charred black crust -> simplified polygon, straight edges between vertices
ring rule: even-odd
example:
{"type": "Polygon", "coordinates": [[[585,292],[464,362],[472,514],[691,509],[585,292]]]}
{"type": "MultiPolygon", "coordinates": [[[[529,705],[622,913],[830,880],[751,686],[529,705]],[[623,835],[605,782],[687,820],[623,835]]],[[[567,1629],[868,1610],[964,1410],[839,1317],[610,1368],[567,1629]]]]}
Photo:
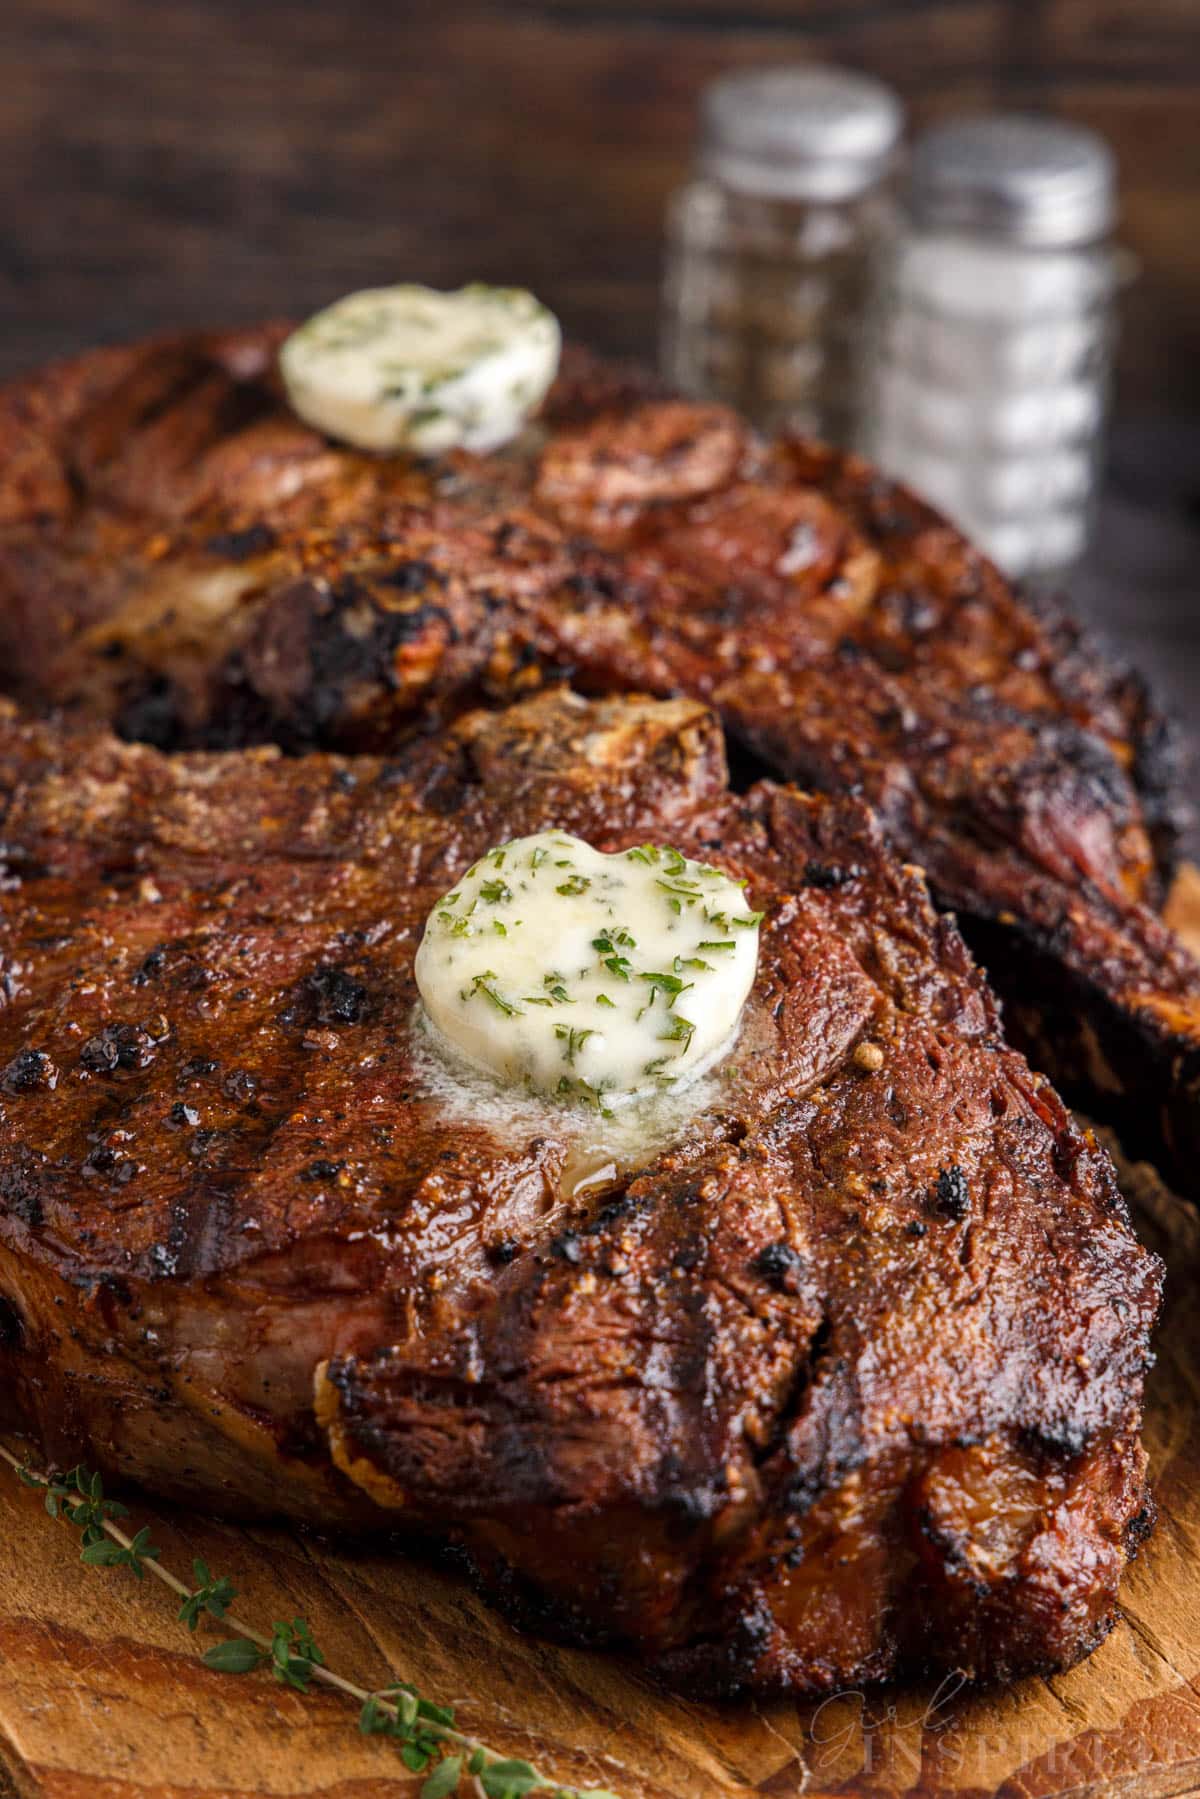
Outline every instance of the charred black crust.
{"type": "Polygon", "coordinates": [[[257,521],[243,528],[214,533],[205,540],[205,550],[217,559],[239,563],[264,555],[274,548],[278,540],[276,532],[264,521],[257,521]]]}
{"type": "Polygon", "coordinates": [[[0,1292],[0,1352],[18,1353],[24,1348],[25,1336],[23,1320],[15,1302],[4,1294],[0,1292]]]}
{"type": "Polygon", "coordinates": [[[863,866],[857,863],[842,864],[810,860],[805,864],[804,877],[807,885],[825,890],[835,889],[855,880],[863,878],[867,871],[863,866]]]}
{"type": "MultiPolygon", "coordinates": [[[[1152,1161],[1186,1193],[1191,1190],[1200,1149],[1200,1043],[1161,1031],[1152,1015],[1126,1007],[1100,983],[1079,972],[1060,954],[1053,931],[1032,928],[1025,923],[960,912],[959,921],[968,944],[1005,995],[1005,1034],[1037,1067],[1049,1069],[1065,1100],[1096,1116],[1098,1099],[1091,1072],[1097,1044],[1111,1070],[1100,1113],[1117,1132],[1127,1155],[1152,1161]]],[[[1111,1203],[1118,1212],[1124,1208],[1114,1184],[1111,1203]]]]}
{"type": "Polygon", "coordinates": [[[795,1292],[807,1265],[804,1256],[785,1241],[781,1240],[767,1245],[757,1254],[752,1265],[755,1273],[781,1292],[795,1292]]]}
{"type": "Polygon", "coordinates": [[[1137,1553],[1140,1547],[1152,1535],[1157,1519],[1157,1507],[1151,1492],[1147,1489],[1140,1509],[1129,1521],[1125,1528],[1124,1537],[1126,1552],[1132,1559],[1137,1553]]]}
{"type": "Polygon", "coordinates": [[[114,1022],[105,1025],[100,1032],[86,1040],[79,1052],[80,1066],[92,1075],[111,1075],[123,1071],[130,1072],[143,1070],[151,1066],[156,1057],[157,1047],[150,1033],[141,1025],[114,1022]]]}
{"type": "MultiPolygon", "coordinates": [[[[742,1694],[769,1645],[774,1621],[767,1606],[761,1602],[749,1602],[728,1625],[723,1635],[699,1640],[683,1649],[669,1652],[658,1658],[658,1666],[668,1682],[714,1701],[731,1700],[742,1694]]],[[[769,1679],[753,1683],[761,1690],[770,1691],[773,1684],[782,1691],[787,1681],[769,1679]]]]}
{"type": "Polygon", "coordinates": [[[370,1002],[367,986],[344,967],[334,964],[324,964],[306,975],[298,985],[291,1003],[280,1015],[280,1022],[287,1026],[312,1025],[334,1028],[361,1024],[368,1014],[370,1002]]]}
{"type": "Polygon", "coordinates": [[[165,751],[185,747],[189,739],[182,698],[172,680],[167,675],[133,676],[126,686],[125,695],[114,717],[113,724],[118,735],[130,742],[143,742],[165,751]]]}
{"type": "Polygon", "coordinates": [[[1125,719],[1132,750],[1132,775],[1141,799],[1157,867],[1160,895],[1165,895],[1177,866],[1180,844],[1195,825],[1195,811],[1189,796],[1195,756],[1178,720],[1161,706],[1148,679],[1118,654],[1114,654],[1100,632],[1068,616],[1059,599],[1031,590],[1022,593],[1024,604],[1041,619],[1056,636],[1062,660],[1062,679],[1066,689],[1106,684],[1117,699],[1125,719]]]}
{"type": "Polygon", "coordinates": [[[43,1198],[49,1171],[48,1157],[23,1145],[0,1168],[0,1200],[9,1211],[26,1226],[35,1230],[43,1226],[45,1215],[43,1198]]]}
{"type": "Polygon", "coordinates": [[[955,1163],[939,1172],[932,1196],[932,1205],[941,1216],[955,1222],[960,1222],[969,1215],[971,1204],[970,1188],[965,1172],[955,1163]]]}
{"type": "Polygon", "coordinates": [[[0,1072],[0,1090],[11,1095],[20,1095],[53,1088],[58,1082],[58,1069],[50,1056],[44,1050],[33,1048],[22,1048],[0,1072]]]}

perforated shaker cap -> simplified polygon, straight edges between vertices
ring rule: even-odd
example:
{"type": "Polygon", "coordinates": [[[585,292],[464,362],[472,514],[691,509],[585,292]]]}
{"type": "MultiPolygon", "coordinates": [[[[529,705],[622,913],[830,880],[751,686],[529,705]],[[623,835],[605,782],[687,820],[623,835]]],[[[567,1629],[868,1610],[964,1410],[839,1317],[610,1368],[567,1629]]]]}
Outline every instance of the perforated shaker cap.
{"type": "Polygon", "coordinates": [[[903,127],[903,113],[899,100],[887,87],[864,75],[829,67],[783,66],[734,71],[707,87],[701,102],[700,162],[703,170],[726,186],[760,197],[838,201],[864,193],[887,172],[903,127]]]}
{"type": "Polygon", "coordinates": [[[964,232],[1034,247],[1064,248],[1098,241],[1112,228],[1115,214],[1115,165],[1106,142],[1087,129],[1048,118],[1016,114],[954,120],[925,132],[914,149],[908,179],[908,205],[915,222],[926,229],[964,232]]]}

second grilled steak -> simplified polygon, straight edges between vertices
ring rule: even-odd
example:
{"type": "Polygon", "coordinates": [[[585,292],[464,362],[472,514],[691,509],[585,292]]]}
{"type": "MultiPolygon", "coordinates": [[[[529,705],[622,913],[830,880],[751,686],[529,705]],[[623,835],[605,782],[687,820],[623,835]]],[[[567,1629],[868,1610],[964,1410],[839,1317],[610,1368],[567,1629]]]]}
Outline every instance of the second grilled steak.
{"type": "Polygon", "coordinates": [[[865,806],[764,785],[728,793],[717,721],[694,702],[583,701],[550,693],[507,712],[477,714],[389,759],[176,754],[0,715],[0,788],[8,886],[0,934],[0,1406],[59,1460],[86,1460],[194,1504],[451,1533],[505,1604],[575,1639],[627,1643],[693,1687],[818,1690],[924,1668],[999,1677],[1069,1665],[1110,1627],[1123,1563],[1148,1523],[1137,1427],[1160,1270],[1132,1234],[1108,1158],[1000,1034],[992,997],[950,921],[932,911],[920,875],[892,861],[865,806]],[[606,1123],[455,1087],[414,1019],[413,947],[430,903],[493,843],[553,824],[615,851],[657,838],[745,877],[764,919],[758,976],[732,1057],[650,1141],[611,1142],[606,1123]]]}
{"type": "Polygon", "coordinates": [[[10,687],[32,703],[72,705],[163,746],[277,741],[287,746],[385,747],[475,704],[517,695],[567,664],[591,691],[633,688],[710,699],[732,732],[790,778],[868,797],[898,851],[926,868],[940,903],[954,909],[994,975],[1022,1041],[1063,1086],[1190,1186],[1200,1145],[1200,971],[1156,916],[1173,841],[1169,743],[1136,682],[1111,674],[1069,628],[1037,619],[990,566],[932,512],[858,462],[798,444],[762,445],[728,412],[661,400],[640,383],[572,358],[538,429],[507,453],[426,463],[347,452],[303,427],[282,405],[273,374],[274,330],[102,352],[8,390],[0,417],[0,624],[10,687]]]}

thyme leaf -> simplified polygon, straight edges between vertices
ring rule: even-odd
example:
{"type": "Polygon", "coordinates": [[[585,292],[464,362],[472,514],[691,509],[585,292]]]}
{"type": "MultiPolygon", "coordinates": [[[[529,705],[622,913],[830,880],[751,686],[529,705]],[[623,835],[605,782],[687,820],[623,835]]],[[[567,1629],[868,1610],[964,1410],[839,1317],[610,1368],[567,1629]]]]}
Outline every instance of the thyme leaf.
{"type": "Polygon", "coordinates": [[[268,1658],[266,1653],[247,1639],[230,1639],[214,1645],[204,1652],[201,1658],[204,1665],[210,1669],[219,1672],[237,1674],[249,1673],[260,1667],[268,1658]]]}
{"type": "Polygon", "coordinates": [[[204,1613],[221,1620],[237,1594],[237,1590],[226,1576],[214,1579],[205,1561],[197,1557],[193,1562],[193,1572],[198,1587],[184,1601],[177,1615],[179,1621],[187,1624],[189,1630],[195,1631],[204,1613]]]}
{"type": "Polygon", "coordinates": [[[681,1041],[683,1045],[682,1054],[686,1054],[696,1027],[691,1021],[678,1014],[674,1014],[671,1019],[669,1029],[659,1033],[659,1041],[681,1041]]]}
{"type": "Polygon", "coordinates": [[[564,1025],[555,1025],[555,1038],[564,1042],[563,1059],[573,1066],[577,1055],[588,1039],[597,1033],[592,1029],[573,1029],[564,1025]]]}
{"type": "Polygon", "coordinates": [[[675,1000],[681,993],[689,990],[693,983],[685,983],[676,975],[660,971],[652,971],[639,974],[638,979],[651,985],[653,991],[662,990],[668,997],[668,1007],[673,1006],[675,1000]]]}
{"type": "Polygon", "coordinates": [[[460,997],[465,1001],[480,993],[498,1010],[507,1016],[518,1016],[521,1009],[504,998],[493,984],[497,978],[494,971],[486,970],[475,976],[467,989],[462,990],[460,997]]]}
{"type": "Polygon", "coordinates": [[[149,1527],[144,1527],[124,1546],[104,1536],[85,1544],[81,1551],[80,1560],[87,1565],[105,1568],[127,1566],[139,1580],[145,1578],[145,1565],[148,1560],[156,1560],[162,1552],[150,1542],[149,1527]]]}

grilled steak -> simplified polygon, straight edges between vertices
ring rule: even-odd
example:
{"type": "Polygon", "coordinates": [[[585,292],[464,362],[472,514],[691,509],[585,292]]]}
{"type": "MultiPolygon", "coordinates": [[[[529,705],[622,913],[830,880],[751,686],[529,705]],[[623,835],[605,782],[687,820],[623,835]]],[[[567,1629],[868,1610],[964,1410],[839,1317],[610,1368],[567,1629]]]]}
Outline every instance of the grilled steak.
{"type": "Polygon", "coordinates": [[[1108,1157],[1000,1034],[992,996],[949,919],[932,911],[920,872],[893,862],[866,807],[765,784],[730,793],[717,721],[694,701],[593,701],[552,691],[378,756],[177,753],[0,714],[0,831],[8,870],[0,946],[0,1405],[45,1448],[207,1507],[450,1533],[508,1606],[579,1639],[628,1643],[692,1685],[816,1690],[920,1667],[998,1676],[1068,1665],[1112,1623],[1119,1572],[1148,1521],[1137,1423],[1160,1270],[1132,1235],[1108,1157]],[[461,1088],[438,1060],[414,1015],[414,943],[429,905],[491,844],[554,824],[610,849],[664,839],[745,879],[765,915],[757,980],[732,1058],[642,1140],[579,1113],[461,1088]]]}
{"type": "Polygon", "coordinates": [[[513,698],[567,665],[590,691],[635,689],[711,700],[732,733],[782,775],[871,800],[895,849],[926,867],[938,901],[954,909],[1009,1005],[1010,1027],[1042,1068],[1189,1185],[1200,1148],[1200,972],[1156,916],[1174,838],[1169,739],[1136,681],[1109,672],[1067,624],[1036,618],[989,565],[931,511],[854,460],[793,442],[764,446],[726,411],[665,400],[638,381],[570,357],[537,434],[489,459],[456,454],[434,464],[368,456],[334,447],[287,413],[272,375],[277,329],[100,352],[8,389],[0,409],[0,664],[23,699],[83,710],[163,747],[271,742],[384,749],[479,702],[513,698]]]}

